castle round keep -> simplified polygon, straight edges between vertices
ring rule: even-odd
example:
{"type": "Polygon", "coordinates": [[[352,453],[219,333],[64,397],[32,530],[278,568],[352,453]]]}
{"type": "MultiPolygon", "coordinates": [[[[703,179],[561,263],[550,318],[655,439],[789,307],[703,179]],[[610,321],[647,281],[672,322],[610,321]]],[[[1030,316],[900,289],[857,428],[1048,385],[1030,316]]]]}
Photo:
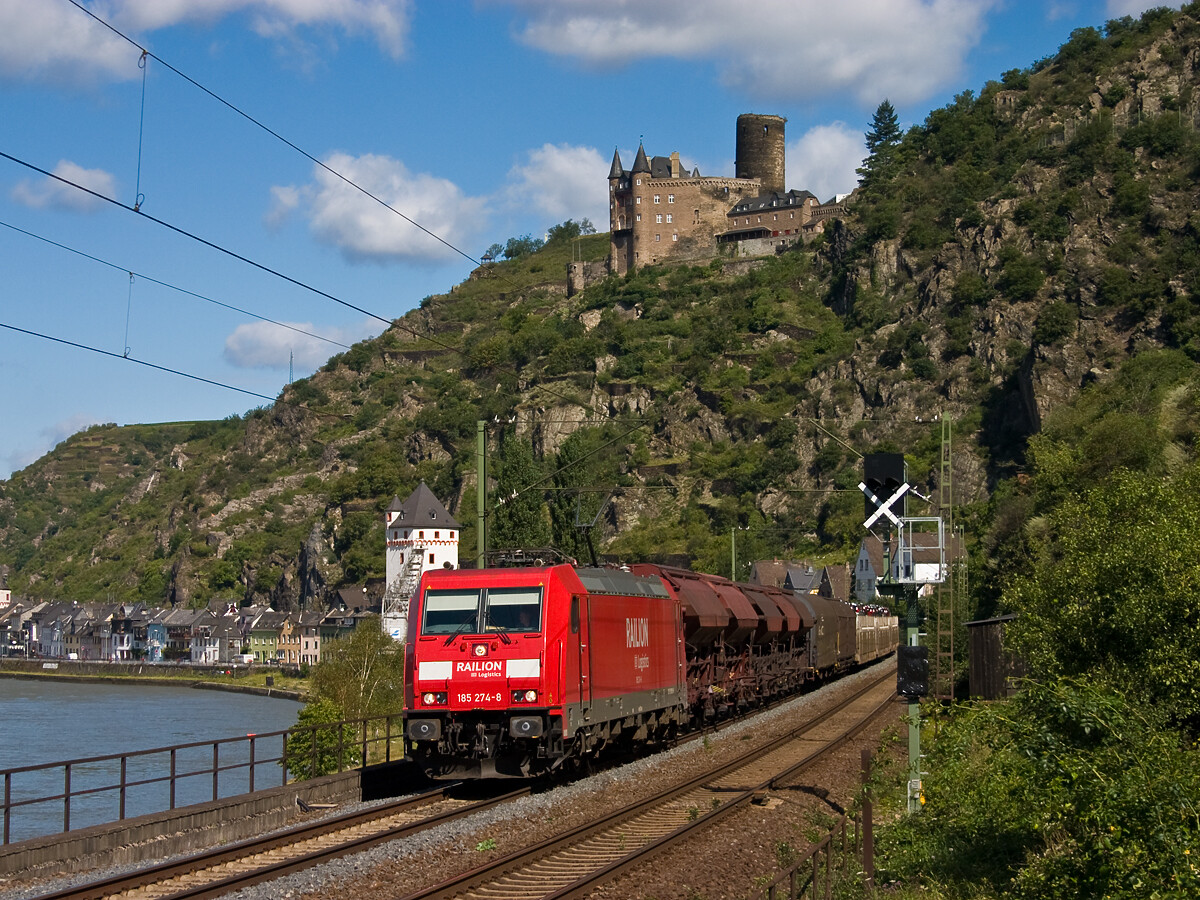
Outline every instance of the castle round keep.
{"type": "MultiPolygon", "coordinates": [[[[721,253],[755,255],[779,252],[792,244],[820,233],[826,220],[845,211],[837,198],[823,205],[810,191],[785,189],[785,118],[776,115],[744,114],[737,118],[735,177],[702,176],[697,169],[686,170],[678,152],[651,158],[640,144],[632,168],[626,170],[615,150],[609,175],[611,245],[607,271],[621,275],[645,265],[655,265],[667,259],[706,259],[721,253]]],[[[568,289],[578,290],[586,281],[586,272],[576,274],[568,289]]]]}
{"type": "Polygon", "coordinates": [[[785,193],[785,118],[775,115],[743,114],[738,116],[736,130],[735,177],[741,179],[756,179],[760,181],[764,192],[785,193]]]}

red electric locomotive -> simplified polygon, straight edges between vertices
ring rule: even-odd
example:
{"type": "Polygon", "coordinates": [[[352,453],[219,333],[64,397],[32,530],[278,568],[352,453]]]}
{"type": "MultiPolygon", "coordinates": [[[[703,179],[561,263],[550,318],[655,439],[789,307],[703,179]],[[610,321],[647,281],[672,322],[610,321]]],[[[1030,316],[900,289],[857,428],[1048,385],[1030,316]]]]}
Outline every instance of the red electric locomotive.
{"type": "Polygon", "coordinates": [[[424,575],[411,605],[406,650],[406,733],[412,758],[434,777],[526,776],[551,770],[569,758],[583,758],[610,742],[647,743],[670,738],[688,718],[680,605],[659,579],[613,569],[577,568],[566,564],[535,568],[430,571],[424,575]]]}
{"type": "Polygon", "coordinates": [[[895,618],[856,617],[851,607],[831,599],[650,564],[624,568],[581,568],[564,564],[547,567],[473,570],[437,570],[425,573],[411,604],[406,648],[405,729],[410,755],[432,777],[528,776],[555,769],[567,760],[582,760],[614,743],[633,747],[668,740],[683,728],[797,691],[807,681],[826,678],[891,652],[896,640],[895,618]]]}

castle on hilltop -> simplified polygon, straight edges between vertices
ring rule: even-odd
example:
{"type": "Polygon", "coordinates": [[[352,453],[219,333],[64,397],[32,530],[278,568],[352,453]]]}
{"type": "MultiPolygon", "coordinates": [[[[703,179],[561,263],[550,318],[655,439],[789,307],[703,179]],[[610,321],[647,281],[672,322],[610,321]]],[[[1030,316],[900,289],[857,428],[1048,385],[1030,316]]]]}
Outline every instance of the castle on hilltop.
{"type": "Polygon", "coordinates": [[[821,203],[811,192],[785,189],[785,118],[776,115],[744,114],[737,118],[735,177],[703,177],[695,167],[689,174],[681,165],[679,152],[649,158],[640,143],[632,168],[626,171],[615,151],[609,176],[611,246],[608,271],[619,274],[669,259],[702,259],[717,256],[723,244],[733,244],[734,255],[765,255],[820,232],[826,219],[844,211],[839,202],[821,203]]]}

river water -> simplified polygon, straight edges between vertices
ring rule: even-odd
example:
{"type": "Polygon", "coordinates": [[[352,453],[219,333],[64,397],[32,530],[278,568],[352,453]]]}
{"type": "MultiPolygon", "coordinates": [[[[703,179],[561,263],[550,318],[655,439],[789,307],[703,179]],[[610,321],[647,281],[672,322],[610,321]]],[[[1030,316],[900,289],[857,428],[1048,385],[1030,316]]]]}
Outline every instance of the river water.
{"type": "MultiPolygon", "coordinates": [[[[200,742],[207,745],[176,753],[176,775],[204,770],[204,774],[176,778],[175,807],[213,800],[213,742],[234,737],[242,740],[218,745],[219,767],[248,762],[251,748],[246,736],[281,731],[295,725],[301,703],[261,696],[170,685],[129,685],[2,678],[0,682],[0,770],[200,742]]],[[[9,812],[9,841],[16,841],[64,830],[64,803],[61,799],[26,805],[14,805],[9,812]]],[[[119,790],[99,790],[70,799],[70,830],[119,818],[119,790]]],[[[11,775],[10,802],[64,793],[66,774],[63,766],[11,775]]],[[[170,784],[165,781],[126,788],[126,818],[170,808],[170,784]]],[[[120,760],[72,765],[70,775],[72,792],[120,784],[120,760]]],[[[126,764],[126,783],[168,776],[172,768],[169,753],[130,758],[126,764]]],[[[244,792],[249,788],[248,768],[243,765],[218,774],[217,793],[221,798],[244,792]]],[[[255,789],[281,785],[283,771],[275,762],[255,765],[255,789]]],[[[282,739],[254,738],[254,760],[275,760],[281,755],[282,739]]]]}

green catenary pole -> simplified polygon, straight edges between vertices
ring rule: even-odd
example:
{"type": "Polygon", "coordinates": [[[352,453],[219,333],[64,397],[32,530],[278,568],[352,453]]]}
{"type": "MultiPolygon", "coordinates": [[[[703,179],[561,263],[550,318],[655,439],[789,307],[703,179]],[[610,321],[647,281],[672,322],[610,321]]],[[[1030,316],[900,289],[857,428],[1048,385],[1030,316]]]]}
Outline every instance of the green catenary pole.
{"type": "Polygon", "coordinates": [[[485,567],[486,543],[485,503],[486,499],[486,441],[485,424],[484,420],[477,420],[477,444],[476,451],[477,473],[477,547],[476,566],[479,570],[485,567]]]}

